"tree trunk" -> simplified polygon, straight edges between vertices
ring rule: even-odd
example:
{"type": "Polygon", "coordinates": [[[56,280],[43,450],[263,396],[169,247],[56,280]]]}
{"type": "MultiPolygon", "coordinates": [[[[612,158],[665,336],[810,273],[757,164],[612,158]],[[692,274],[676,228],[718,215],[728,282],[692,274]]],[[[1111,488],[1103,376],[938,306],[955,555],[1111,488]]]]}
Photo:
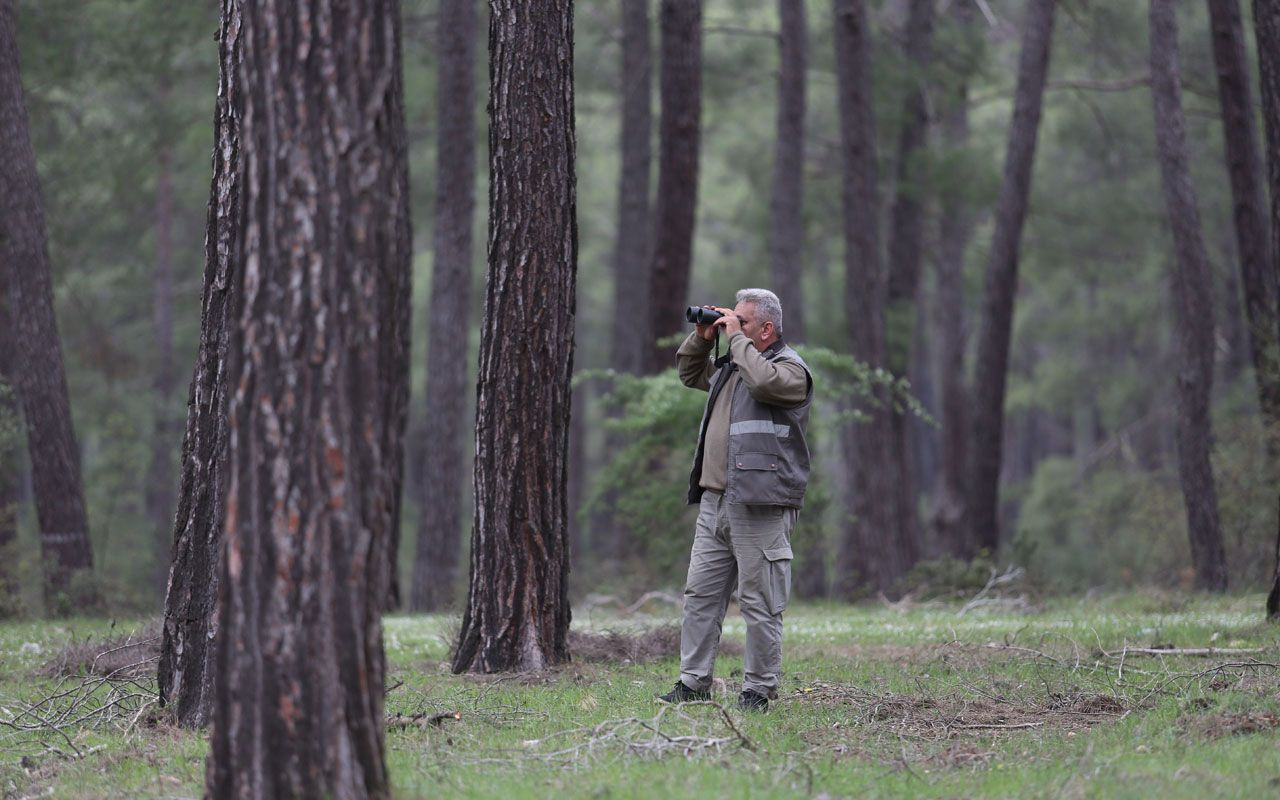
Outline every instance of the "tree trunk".
{"type": "Polygon", "coordinates": [[[416,611],[436,611],[457,598],[459,561],[463,532],[464,475],[467,398],[468,339],[471,326],[472,235],[475,176],[474,67],[477,18],[475,0],[446,0],[440,5],[437,116],[439,121],[433,267],[428,320],[424,454],[420,494],[424,498],[419,520],[411,608],[416,611]]]}
{"type": "MultiPolygon", "coordinates": [[[[896,192],[890,211],[889,263],[885,317],[887,366],[896,377],[909,376],[913,366],[912,348],[919,305],[919,280],[922,257],[925,210],[916,162],[925,144],[928,122],[925,104],[925,82],[931,56],[934,20],[933,0],[910,0],[904,48],[908,67],[914,73],[905,100],[898,144],[896,192]]],[[[888,413],[890,466],[895,478],[892,486],[898,524],[896,535],[905,551],[908,563],[915,562],[919,552],[919,537],[917,519],[917,481],[908,436],[909,420],[906,414],[895,410],[888,413]]]]}
{"type": "MultiPolygon", "coordinates": [[[[162,600],[165,594],[169,572],[175,505],[172,455],[176,443],[176,430],[169,405],[174,394],[174,373],[172,347],[172,242],[173,198],[171,177],[172,169],[172,148],[168,140],[158,143],[154,225],[155,253],[153,288],[153,334],[155,338],[156,358],[153,386],[153,422],[151,454],[145,492],[147,517],[156,534],[156,581],[162,600]]],[[[167,90],[161,94],[167,98],[167,90]]]]}
{"type": "Polygon", "coordinates": [[[14,339],[24,344],[14,352],[14,374],[25,417],[44,573],[46,603],[55,614],[84,609],[93,591],[88,585],[72,586],[75,577],[92,571],[92,556],[82,483],[80,457],[73,428],[61,348],[56,324],[43,204],[23,95],[16,37],[16,17],[13,0],[0,0],[0,269],[7,269],[12,303],[14,339]]]}
{"type": "MultiPolygon", "coordinates": [[[[953,174],[940,196],[939,241],[936,262],[936,292],[933,306],[941,431],[941,471],[931,514],[934,537],[944,552],[963,560],[974,558],[977,550],[965,521],[965,493],[968,470],[968,394],[965,386],[964,367],[967,335],[964,283],[965,254],[972,236],[974,221],[967,199],[968,187],[959,174],[953,174]]],[[[946,109],[941,116],[939,133],[946,146],[962,153],[969,141],[968,84],[976,59],[969,59],[954,91],[946,100],[946,109]]],[[[962,3],[953,6],[952,19],[967,37],[973,37],[971,5],[962,3]]]]}
{"type": "Polygon", "coordinates": [[[656,340],[678,334],[684,325],[683,308],[687,303],[696,212],[700,138],[701,34],[702,0],[661,0],[661,52],[660,85],[661,101],[659,171],[651,278],[648,336],[645,346],[647,372],[658,372],[674,365],[673,347],[658,347],[656,340]]]}
{"type": "Polygon", "coordinates": [[[1150,0],[1151,91],[1153,100],[1157,148],[1169,224],[1174,240],[1173,294],[1179,350],[1177,439],[1180,474],[1197,589],[1224,592],[1227,580],[1214,477],[1210,461],[1211,435],[1209,408],[1213,378],[1214,322],[1211,275],[1189,168],[1181,101],[1175,0],[1150,0]]]}
{"type": "MultiPolygon", "coordinates": [[[[621,130],[620,135],[621,170],[619,183],[618,230],[614,255],[614,307],[628,312],[612,315],[611,369],[630,374],[642,373],[654,337],[648,333],[652,251],[650,194],[652,151],[652,59],[650,41],[649,0],[622,0],[621,130]]],[[[592,514],[589,525],[594,556],[610,570],[621,569],[629,550],[641,543],[629,535],[624,520],[611,513],[617,502],[617,493],[610,491],[592,514]]],[[[617,451],[625,444],[615,431],[605,433],[605,457],[617,451]]],[[[575,402],[575,428],[585,410],[575,402]]],[[[608,415],[614,419],[620,412],[609,408],[608,415]]],[[[571,515],[578,510],[571,504],[571,515]]]]}
{"type": "MultiPolygon", "coordinates": [[[[1272,267],[1280,270],[1280,4],[1271,0],[1254,0],[1253,7],[1255,33],[1259,65],[1261,97],[1264,121],[1268,183],[1270,190],[1270,255],[1272,267]]],[[[1272,589],[1267,600],[1268,617],[1273,620],[1280,616],[1280,525],[1278,525],[1275,570],[1272,589]]],[[[1271,430],[1272,438],[1280,434],[1277,430],[1271,430]]]]}
{"type": "MultiPolygon", "coordinates": [[[[853,356],[872,367],[884,367],[884,313],[885,283],[879,255],[879,231],[869,29],[864,0],[834,0],[834,33],[843,157],[843,226],[846,254],[846,309],[853,356]]],[[[852,518],[842,544],[837,581],[838,593],[850,599],[866,588],[890,593],[909,567],[901,543],[896,538],[898,524],[892,472],[881,467],[890,460],[889,411],[885,406],[867,409],[870,420],[851,426],[844,437],[850,476],[849,503],[852,518]]]]}
{"type": "Polygon", "coordinates": [[[470,589],[453,670],[483,672],[535,670],[567,661],[569,620],[566,488],[577,257],[572,12],[572,0],[549,0],[535,5],[514,0],[490,0],[490,189],[488,275],[478,383],[475,478],[476,518],[472,540],[470,589]]]}
{"type": "MultiPolygon", "coordinates": [[[[628,309],[627,314],[613,314],[612,349],[612,369],[631,374],[640,373],[653,337],[642,329],[649,319],[651,238],[650,192],[652,116],[651,108],[652,60],[650,41],[649,0],[621,0],[622,59],[621,84],[621,131],[620,136],[621,170],[619,183],[618,232],[613,259],[615,280],[614,307],[628,309]]],[[[693,154],[696,163],[696,114],[695,110],[695,138],[693,154]]]]}
{"type": "Polygon", "coordinates": [[[1233,198],[1233,212],[1251,353],[1261,411],[1268,428],[1280,427],[1280,363],[1277,359],[1280,331],[1280,316],[1276,305],[1280,300],[1280,284],[1270,248],[1262,159],[1258,147],[1242,21],[1237,0],[1208,0],[1227,163],[1233,198]]]}
{"type": "Polygon", "coordinates": [[[586,440],[588,434],[585,417],[588,394],[587,385],[581,384],[572,389],[570,428],[568,436],[568,466],[566,488],[566,500],[567,508],[566,519],[571,565],[583,554],[585,547],[583,527],[580,514],[585,497],[587,463],[586,440]]]}
{"type": "Polygon", "coordinates": [[[390,790],[384,757],[383,706],[385,670],[381,623],[390,577],[389,551],[398,503],[408,385],[408,296],[411,261],[406,143],[402,101],[399,4],[394,0],[352,0],[339,6],[311,0],[277,8],[246,3],[241,12],[240,177],[244,227],[232,253],[239,283],[227,359],[230,431],[214,708],[206,791],[209,797],[389,797],[390,790]]]}
{"type": "Polygon", "coordinates": [[[20,494],[19,453],[20,440],[18,432],[21,424],[20,410],[14,388],[13,365],[13,323],[9,308],[9,289],[6,270],[0,264],[0,619],[8,618],[16,611],[19,598],[18,572],[13,565],[17,563],[17,526],[20,494]]]}
{"type": "Polygon", "coordinates": [[[1055,0],[1031,0],[1028,6],[1003,177],[997,202],[995,225],[987,270],[975,366],[967,510],[971,539],[977,547],[995,553],[1000,543],[998,494],[1003,443],[1004,409],[1014,297],[1017,288],[1020,239],[1028,203],[1045,80],[1048,66],[1055,5],[1055,0]]]}
{"type": "Polygon", "coordinates": [[[802,290],[804,223],[802,216],[806,74],[808,55],[808,33],[804,3],[793,0],[779,0],[780,30],[780,66],[774,166],[770,207],[771,234],[769,247],[773,285],[785,309],[783,333],[792,344],[805,339],[805,308],[802,290]]]}
{"type": "Polygon", "coordinates": [[[242,0],[222,0],[219,40],[219,83],[215,111],[215,141],[212,180],[207,214],[200,340],[189,395],[178,500],[174,523],[171,565],[165,603],[158,680],[160,704],[170,707],[180,725],[200,728],[210,721],[215,666],[213,645],[219,630],[217,611],[220,553],[226,505],[225,488],[229,434],[227,416],[229,382],[226,371],[232,309],[239,303],[240,277],[236,255],[241,247],[241,91],[242,0]]]}

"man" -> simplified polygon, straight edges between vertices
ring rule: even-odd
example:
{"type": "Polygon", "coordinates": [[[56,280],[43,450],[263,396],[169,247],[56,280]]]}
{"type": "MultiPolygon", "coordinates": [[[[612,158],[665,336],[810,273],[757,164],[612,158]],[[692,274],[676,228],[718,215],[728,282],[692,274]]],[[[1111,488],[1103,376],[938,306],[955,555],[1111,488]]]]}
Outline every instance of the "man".
{"type": "Polygon", "coordinates": [[[713,666],[729,599],[736,587],[747,634],[743,688],[737,704],[746,711],[767,711],[769,698],[776,697],[781,671],[782,616],[789,595],[792,552],[789,539],[808,483],[810,459],[805,435],[814,382],[802,358],[782,340],[782,306],[773,291],[746,288],[737,293],[735,309],[714,308],[724,315],[710,324],[699,324],[676,353],[682,383],[708,392],[690,482],[689,503],[700,503],[687,577],[681,636],[681,674],[673,689],[658,699],[673,703],[710,699],[713,666]],[[728,354],[717,360],[710,355],[719,333],[727,338],[728,354]]]}

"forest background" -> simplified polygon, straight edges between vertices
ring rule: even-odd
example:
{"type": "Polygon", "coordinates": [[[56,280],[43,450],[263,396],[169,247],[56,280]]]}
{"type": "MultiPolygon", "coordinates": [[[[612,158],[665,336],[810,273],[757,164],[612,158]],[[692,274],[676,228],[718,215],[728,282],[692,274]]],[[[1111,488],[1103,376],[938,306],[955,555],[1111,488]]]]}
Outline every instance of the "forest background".
{"type": "MultiPolygon", "coordinates": [[[[908,378],[927,416],[912,419],[908,436],[922,538],[922,561],[895,591],[937,592],[983,584],[987,567],[1016,563],[1044,590],[1070,592],[1153,584],[1189,588],[1194,581],[1175,448],[1177,347],[1170,275],[1173,244],[1166,219],[1148,88],[1146,3],[1078,1],[1060,4],[1021,256],[1006,405],[1000,549],[967,566],[949,561],[935,531],[941,452],[937,278],[939,199],[958,197],[974,217],[965,257],[963,314],[971,333],[976,325],[1017,71],[1023,3],[993,0],[965,34],[940,24],[934,59],[924,76],[901,49],[907,2],[872,3],[874,95],[882,201],[900,189],[895,156],[906,94],[920,80],[943,88],[963,71],[969,82],[970,135],[960,143],[935,126],[909,175],[924,208],[922,276],[908,378]]],[[[169,564],[187,386],[198,340],[205,209],[209,198],[212,102],[217,80],[217,4],[132,0],[22,0],[16,4],[24,86],[46,207],[58,322],[83,470],[99,597],[112,611],[143,612],[159,608],[169,564]],[[171,306],[158,299],[157,266],[167,262],[172,275],[171,306]]],[[[623,388],[621,420],[609,412],[612,318],[635,310],[615,307],[613,254],[618,232],[620,21],[616,3],[580,2],[574,15],[579,248],[575,417],[573,594],[600,592],[630,598],[647,589],[678,587],[690,524],[681,489],[702,398],[669,382],[623,388]],[[605,504],[627,509],[636,547],[605,547],[615,521],[599,512],[605,504]],[[620,456],[605,436],[609,425],[627,428],[633,446],[620,456]]],[[[1183,94],[1192,172],[1212,268],[1215,313],[1214,460],[1230,586],[1254,591],[1268,584],[1276,526],[1275,475],[1269,475],[1247,338],[1206,6],[1188,2],[1179,4],[1183,94]]],[[[778,8],[749,0],[708,0],[703,18],[701,163],[690,301],[730,305],[734,288],[769,284],[769,202],[778,96],[778,8]]],[[[802,265],[806,345],[846,354],[839,120],[829,3],[809,1],[802,265]]],[[[400,585],[411,585],[421,499],[426,337],[435,182],[436,4],[404,0],[404,61],[414,237],[413,364],[409,462],[399,548],[400,585]]],[[[839,550],[847,515],[841,447],[830,426],[816,441],[818,481],[797,542],[798,593],[820,597],[840,583],[826,554],[839,550]]],[[[9,612],[41,610],[40,558],[27,477],[16,501],[18,537],[6,559],[21,584],[9,612]]],[[[485,206],[476,203],[471,320],[478,320],[484,277],[485,206]]],[[[5,465],[27,476],[21,430],[11,414],[2,426],[5,465]]],[[[487,138],[484,92],[476,93],[477,159],[487,138]]],[[[465,357],[473,387],[479,325],[465,357]]],[[[466,501],[456,540],[464,548],[471,521],[466,501]]],[[[486,73],[483,39],[476,46],[476,78],[486,73]]],[[[461,601],[464,576],[456,575],[452,597],[461,601]]],[[[478,169],[477,197],[485,197],[485,170],[478,169]]]]}

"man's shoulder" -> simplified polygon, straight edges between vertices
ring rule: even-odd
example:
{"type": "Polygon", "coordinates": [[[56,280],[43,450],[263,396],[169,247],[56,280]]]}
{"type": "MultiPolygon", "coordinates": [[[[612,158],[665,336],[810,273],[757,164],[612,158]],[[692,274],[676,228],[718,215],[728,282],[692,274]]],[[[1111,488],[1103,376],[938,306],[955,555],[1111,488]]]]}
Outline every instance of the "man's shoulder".
{"type": "Polygon", "coordinates": [[[778,362],[788,361],[797,363],[803,367],[807,372],[811,371],[801,355],[793,348],[790,345],[784,344],[771,356],[771,360],[778,362]]]}

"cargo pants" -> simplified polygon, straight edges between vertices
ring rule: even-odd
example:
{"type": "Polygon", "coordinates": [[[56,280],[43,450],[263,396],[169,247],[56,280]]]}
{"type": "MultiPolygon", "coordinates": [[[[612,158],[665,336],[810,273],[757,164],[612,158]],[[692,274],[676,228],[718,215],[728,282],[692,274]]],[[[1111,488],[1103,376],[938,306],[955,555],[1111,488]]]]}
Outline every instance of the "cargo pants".
{"type": "Polygon", "coordinates": [[[727,503],[722,493],[707,490],[701,499],[685,588],[681,635],[681,680],[689,689],[709,690],[728,602],[736,587],[746,630],[743,689],[774,698],[780,682],[783,617],[790,590],[792,552],[789,539],[798,516],[798,509],[779,506],[751,506],[727,503]]]}

